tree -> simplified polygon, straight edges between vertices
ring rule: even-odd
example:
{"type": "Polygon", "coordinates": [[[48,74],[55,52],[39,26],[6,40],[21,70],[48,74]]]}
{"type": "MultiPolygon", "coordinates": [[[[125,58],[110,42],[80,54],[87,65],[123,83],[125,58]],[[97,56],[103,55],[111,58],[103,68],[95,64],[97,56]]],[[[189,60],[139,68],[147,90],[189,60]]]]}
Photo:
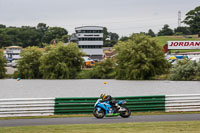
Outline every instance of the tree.
{"type": "Polygon", "coordinates": [[[119,37],[120,36],[116,33],[109,32],[109,36],[108,34],[109,39],[105,41],[104,46],[109,47],[113,47],[117,42],[119,37]]]}
{"type": "Polygon", "coordinates": [[[195,75],[198,74],[197,63],[193,62],[195,61],[186,60],[187,59],[179,61],[178,62],[175,66],[170,69],[170,73],[171,73],[169,77],[170,80],[190,80],[194,79],[195,75]]]}
{"type": "Polygon", "coordinates": [[[155,37],[155,33],[150,29],[149,28],[147,35],[152,36],[150,37],[155,37]]]}
{"type": "Polygon", "coordinates": [[[114,72],[115,68],[115,64],[113,60],[109,58],[105,60],[97,63],[95,67],[94,67],[92,71],[90,71],[90,78],[95,79],[111,79],[115,77],[115,70],[114,72]]]}
{"type": "Polygon", "coordinates": [[[10,46],[12,45],[25,47],[32,46],[36,46],[43,47],[43,44],[49,44],[53,42],[55,39],[58,43],[60,41],[64,42],[68,42],[68,33],[66,29],[59,27],[49,27],[44,23],[40,23],[36,26],[38,27],[25,26],[19,27],[6,27],[5,25],[1,24],[0,25],[0,48],[3,47],[10,46]]]}
{"type": "Polygon", "coordinates": [[[39,60],[42,55],[41,49],[40,51],[38,48],[39,47],[27,47],[25,50],[24,48],[20,54],[21,58],[18,60],[17,65],[17,74],[20,78],[29,79],[34,79],[41,78],[41,74],[39,72],[40,60],[39,60]]]}
{"type": "Polygon", "coordinates": [[[103,42],[105,43],[106,40],[108,36],[108,32],[106,27],[103,27],[103,42]]]}
{"type": "Polygon", "coordinates": [[[43,33],[45,33],[47,31],[48,27],[45,23],[38,23],[37,27],[37,31],[38,30],[43,33]]]}
{"type": "Polygon", "coordinates": [[[158,36],[164,36],[173,35],[173,30],[169,28],[169,25],[165,24],[163,28],[161,28],[163,29],[158,32],[158,36]]]}
{"type": "Polygon", "coordinates": [[[5,64],[6,62],[3,52],[0,50],[0,78],[4,78],[6,74],[5,64]]]}
{"type": "Polygon", "coordinates": [[[130,38],[126,36],[122,36],[120,39],[120,41],[126,41],[130,38]]]}
{"type": "Polygon", "coordinates": [[[42,42],[47,43],[52,43],[53,40],[58,40],[62,39],[63,36],[68,34],[68,31],[66,29],[59,27],[49,27],[51,28],[47,28],[49,29],[45,32],[42,42]]]}
{"type": "Polygon", "coordinates": [[[186,17],[183,22],[184,23],[188,25],[189,25],[190,29],[193,35],[194,34],[199,34],[200,37],[200,6],[199,6],[197,7],[193,10],[190,10],[186,15],[186,17]]]}
{"type": "Polygon", "coordinates": [[[21,28],[14,27],[0,28],[0,47],[4,47],[13,45],[18,46],[28,47],[29,46],[39,46],[41,43],[40,39],[40,35],[38,31],[37,31],[35,27],[26,26],[22,26],[21,28]]]}
{"type": "Polygon", "coordinates": [[[23,47],[34,46],[40,46],[41,42],[41,38],[40,40],[41,36],[40,33],[37,31],[35,27],[26,26],[22,26],[19,30],[18,36],[19,42],[18,40],[19,44],[23,47]]]}
{"type": "Polygon", "coordinates": [[[6,28],[6,25],[0,24],[0,28],[6,28]]]}
{"type": "Polygon", "coordinates": [[[7,27],[9,28],[4,28],[0,29],[0,39],[1,37],[0,42],[0,46],[4,47],[14,45],[20,45],[20,42],[18,36],[19,32],[19,28],[13,27],[7,27]]]}
{"type": "Polygon", "coordinates": [[[107,47],[112,47],[117,43],[119,36],[117,33],[108,32],[106,27],[104,27],[103,30],[103,38],[104,46],[107,47]]]}
{"type": "Polygon", "coordinates": [[[41,61],[40,71],[43,75],[43,78],[46,79],[71,79],[75,78],[78,72],[81,71],[81,67],[83,64],[83,60],[82,58],[83,54],[79,49],[76,43],[70,43],[67,45],[58,44],[55,46],[51,46],[47,47],[44,55],[42,56],[40,61],[41,61]]]}
{"type": "Polygon", "coordinates": [[[110,32],[109,35],[110,35],[110,39],[117,42],[119,38],[119,35],[116,33],[114,33],[110,32]]]}
{"type": "Polygon", "coordinates": [[[118,79],[131,80],[135,80],[142,79],[140,80],[146,79],[150,79],[155,76],[161,74],[166,73],[168,70],[170,66],[167,60],[165,59],[164,54],[161,47],[158,43],[158,41],[148,36],[141,34],[133,34],[130,38],[130,39],[124,42],[117,42],[119,43],[115,46],[116,54],[116,61],[117,65],[116,70],[116,78],[118,79]]]}
{"type": "Polygon", "coordinates": [[[42,41],[45,33],[48,29],[48,26],[44,23],[38,23],[37,28],[36,28],[40,35],[39,40],[40,38],[40,43],[42,46],[42,41]]]}
{"type": "Polygon", "coordinates": [[[174,33],[177,34],[179,33],[183,35],[190,35],[191,33],[190,29],[188,28],[190,27],[178,27],[174,29],[174,33]]]}
{"type": "Polygon", "coordinates": [[[69,41],[69,37],[71,36],[68,35],[63,35],[60,41],[65,42],[63,43],[67,43],[69,41]]]}

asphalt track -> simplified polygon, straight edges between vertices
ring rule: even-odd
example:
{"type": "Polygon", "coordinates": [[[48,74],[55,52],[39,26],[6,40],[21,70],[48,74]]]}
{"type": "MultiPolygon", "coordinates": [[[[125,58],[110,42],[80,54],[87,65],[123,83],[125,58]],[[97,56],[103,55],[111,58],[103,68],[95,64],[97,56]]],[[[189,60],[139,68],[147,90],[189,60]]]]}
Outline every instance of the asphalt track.
{"type": "Polygon", "coordinates": [[[152,122],[171,121],[200,121],[200,114],[177,114],[173,115],[146,115],[132,116],[128,118],[114,117],[106,117],[102,119],[97,119],[93,117],[82,117],[56,118],[51,118],[33,119],[16,119],[4,120],[0,120],[0,127],[22,126],[28,126],[47,125],[57,125],[76,124],[96,124],[115,123],[123,123],[142,122],[152,122]]]}

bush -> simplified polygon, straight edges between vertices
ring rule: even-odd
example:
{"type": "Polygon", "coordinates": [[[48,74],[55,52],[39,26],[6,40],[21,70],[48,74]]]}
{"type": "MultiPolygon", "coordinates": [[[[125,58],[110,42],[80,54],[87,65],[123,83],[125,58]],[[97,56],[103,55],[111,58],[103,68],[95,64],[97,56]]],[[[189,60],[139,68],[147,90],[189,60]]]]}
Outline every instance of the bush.
{"type": "Polygon", "coordinates": [[[90,74],[91,78],[98,79],[110,79],[115,78],[115,70],[114,72],[115,68],[115,65],[112,59],[109,58],[105,60],[97,63],[95,67],[94,67],[92,72],[90,74]]]}
{"type": "Polygon", "coordinates": [[[38,47],[29,47],[27,48],[22,50],[22,52],[20,54],[21,58],[17,61],[17,72],[13,75],[16,75],[13,77],[18,77],[26,79],[32,79],[41,78],[41,74],[39,72],[40,60],[39,60],[42,55],[42,53],[39,49],[38,47]]]}
{"type": "Polygon", "coordinates": [[[79,50],[78,46],[74,43],[69,43],[68,45],[58,44],[55,46],[48,47],[47,46],[46,51],[42,57],[41,56],[40,63],[41,61],[40,71],[42,74],[44,79],[74,79],[81,70],[81,66],[83,65],[83,58],[82,60],[83,53],[79,50]]]}
{"type": "Polygon", "coordinates": [[[92,76],[91,76],[93,72],[93,68],[89,69],[83,70],[77,74],[76,79],[91,79],[92,76]]]}
{"type": "Polygon", "coordinates": [[[200,70],[200,65],[199,65],[200,63],[198,63],[198,66],[196,62],[188,60],[189,59],[183,59],[185,60],[177,61],[179,62],[170,69],[170,74],[169,79],[172,80],[191,80],[195,79],[195,77],[199,74],[200,70]]]}
{"type": "Polygon", "coordinates": [[[2,51],[0,51],[0,78],[4,78],[6,75],[6,68],[5,70],[6,59],[5,59],[2,51]]]}
{"type": "Polygon", "coordinates": [[[106,60],[96,63],[96,65],[90,69],[81,71],[76,78],[81,79],[114,79],[115,77],[115,65],[112,59],[106,59],[106,60]]]}
{"type": "Polygon", "coordinates": [[[170,65],[166,59],[165,60],[164,54],[157,40],[155,40],[152,38],[148,36],[146,36],[142,34],[133,34],[127,41],[123,42],[120,41],[115,47],[116,53],[116,63],[118,64],[116,68],[116,77],[117,79],[130,80],[138,80],[151,79],[157,75],[159,75],[167,73],[169,69],[170,65]]]}

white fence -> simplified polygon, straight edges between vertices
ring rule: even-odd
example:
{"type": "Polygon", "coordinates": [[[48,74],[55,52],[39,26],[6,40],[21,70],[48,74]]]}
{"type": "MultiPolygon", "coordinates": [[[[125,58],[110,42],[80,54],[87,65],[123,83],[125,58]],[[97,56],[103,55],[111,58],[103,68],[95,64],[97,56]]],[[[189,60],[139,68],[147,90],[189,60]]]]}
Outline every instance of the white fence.
{"type": "Polygon", "coordinates": [[[0,117],[4,117],[19,116],[39,116],[54,115],[54,112],[55,98],[19,98],[17,99],[0,99],[0,117]]]}
{"type": "Polygon", "coordinates": [[[166,95],[165,100],[165,108],[166,112],[177,112],[184,111],[182,112],[189,111],[200,111],[200,94],[183,94],[181,95],[166,95]]]}
{"type": "MultiPolygon", "coordinates": [[[[27,116],[43,116],[54,115],[55,99],[56,98],[19,98],[17,99],[0,99],[0,117],[4,117],[27,116]]],[[[185,94],[181,95],[166,95],[165,98],[165,112],[176,112],[195,111],[200,111],[200,94],[185,94]]]]}

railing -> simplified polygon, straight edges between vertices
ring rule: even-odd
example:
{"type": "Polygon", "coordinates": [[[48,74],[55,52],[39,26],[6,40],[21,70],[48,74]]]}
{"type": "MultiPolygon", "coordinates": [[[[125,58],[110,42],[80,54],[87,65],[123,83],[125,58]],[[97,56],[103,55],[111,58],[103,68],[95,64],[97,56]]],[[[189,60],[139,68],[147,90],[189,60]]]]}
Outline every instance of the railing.
{"type": "Polygon", "coordinates": [[[54,107],[55,103],[54,99],[56,98],[20,98],[16,99],[0,99],[0,117],[4,117],[19,116],[44,116],[53,115],[54,113],[54,107]]]}
{"type": "Polygon", "coordinates": [[[96,101],[99,98],[92,97],[86,98],[86,97],[84,98],[56,98],[55,101],[55,113],[56,115],[69,114],[85,114],[92,113],[93,109],[94,109],[94,105],[96,101]]]}
{"type": "MultiPolygon", "coordinates": [[[[60,114],[58,115],[65,114],[83,114],[92,113],[94,108],[94,104],[98,98],[92,97],[94,98],[56,98],[55,101],[55,114],[60,114]]],[[[165,111],[165,97],[164,95],[162,96],[141,96],[123,97],[115,97],[116,100],[126,100],[127,102],[127,107],[132,111],[137,112],[156,111],[165,111]]]]}
{"type": "Polygon", "coordinates": [[[165,108],[166,112],[175,112],[184,111],[182,112],[191,111],[200,111],[200,94],[183,94],[181,95],[166,95],[165,104],[165,108]]]}
{"type": "MultiPolygon", "coordinates": [[[[32,98],[10,99],[0,99],[0,117],[21,116],[37,116],[52,115],[75,114],[91,114],[93,111],[95,102],[99,98],[95,97],[83,97],[81,98],[32,98]]],[[[171,95],[141,96],[137,96],[119,97],[115,97],[116,101],[122,100],[126,100],[127,102],[126,106],[133,112],[137,112],[158,111],[172,112],[183,111],[200,111],[200,94],[190,94],[186,95],[171,95]]]]}

